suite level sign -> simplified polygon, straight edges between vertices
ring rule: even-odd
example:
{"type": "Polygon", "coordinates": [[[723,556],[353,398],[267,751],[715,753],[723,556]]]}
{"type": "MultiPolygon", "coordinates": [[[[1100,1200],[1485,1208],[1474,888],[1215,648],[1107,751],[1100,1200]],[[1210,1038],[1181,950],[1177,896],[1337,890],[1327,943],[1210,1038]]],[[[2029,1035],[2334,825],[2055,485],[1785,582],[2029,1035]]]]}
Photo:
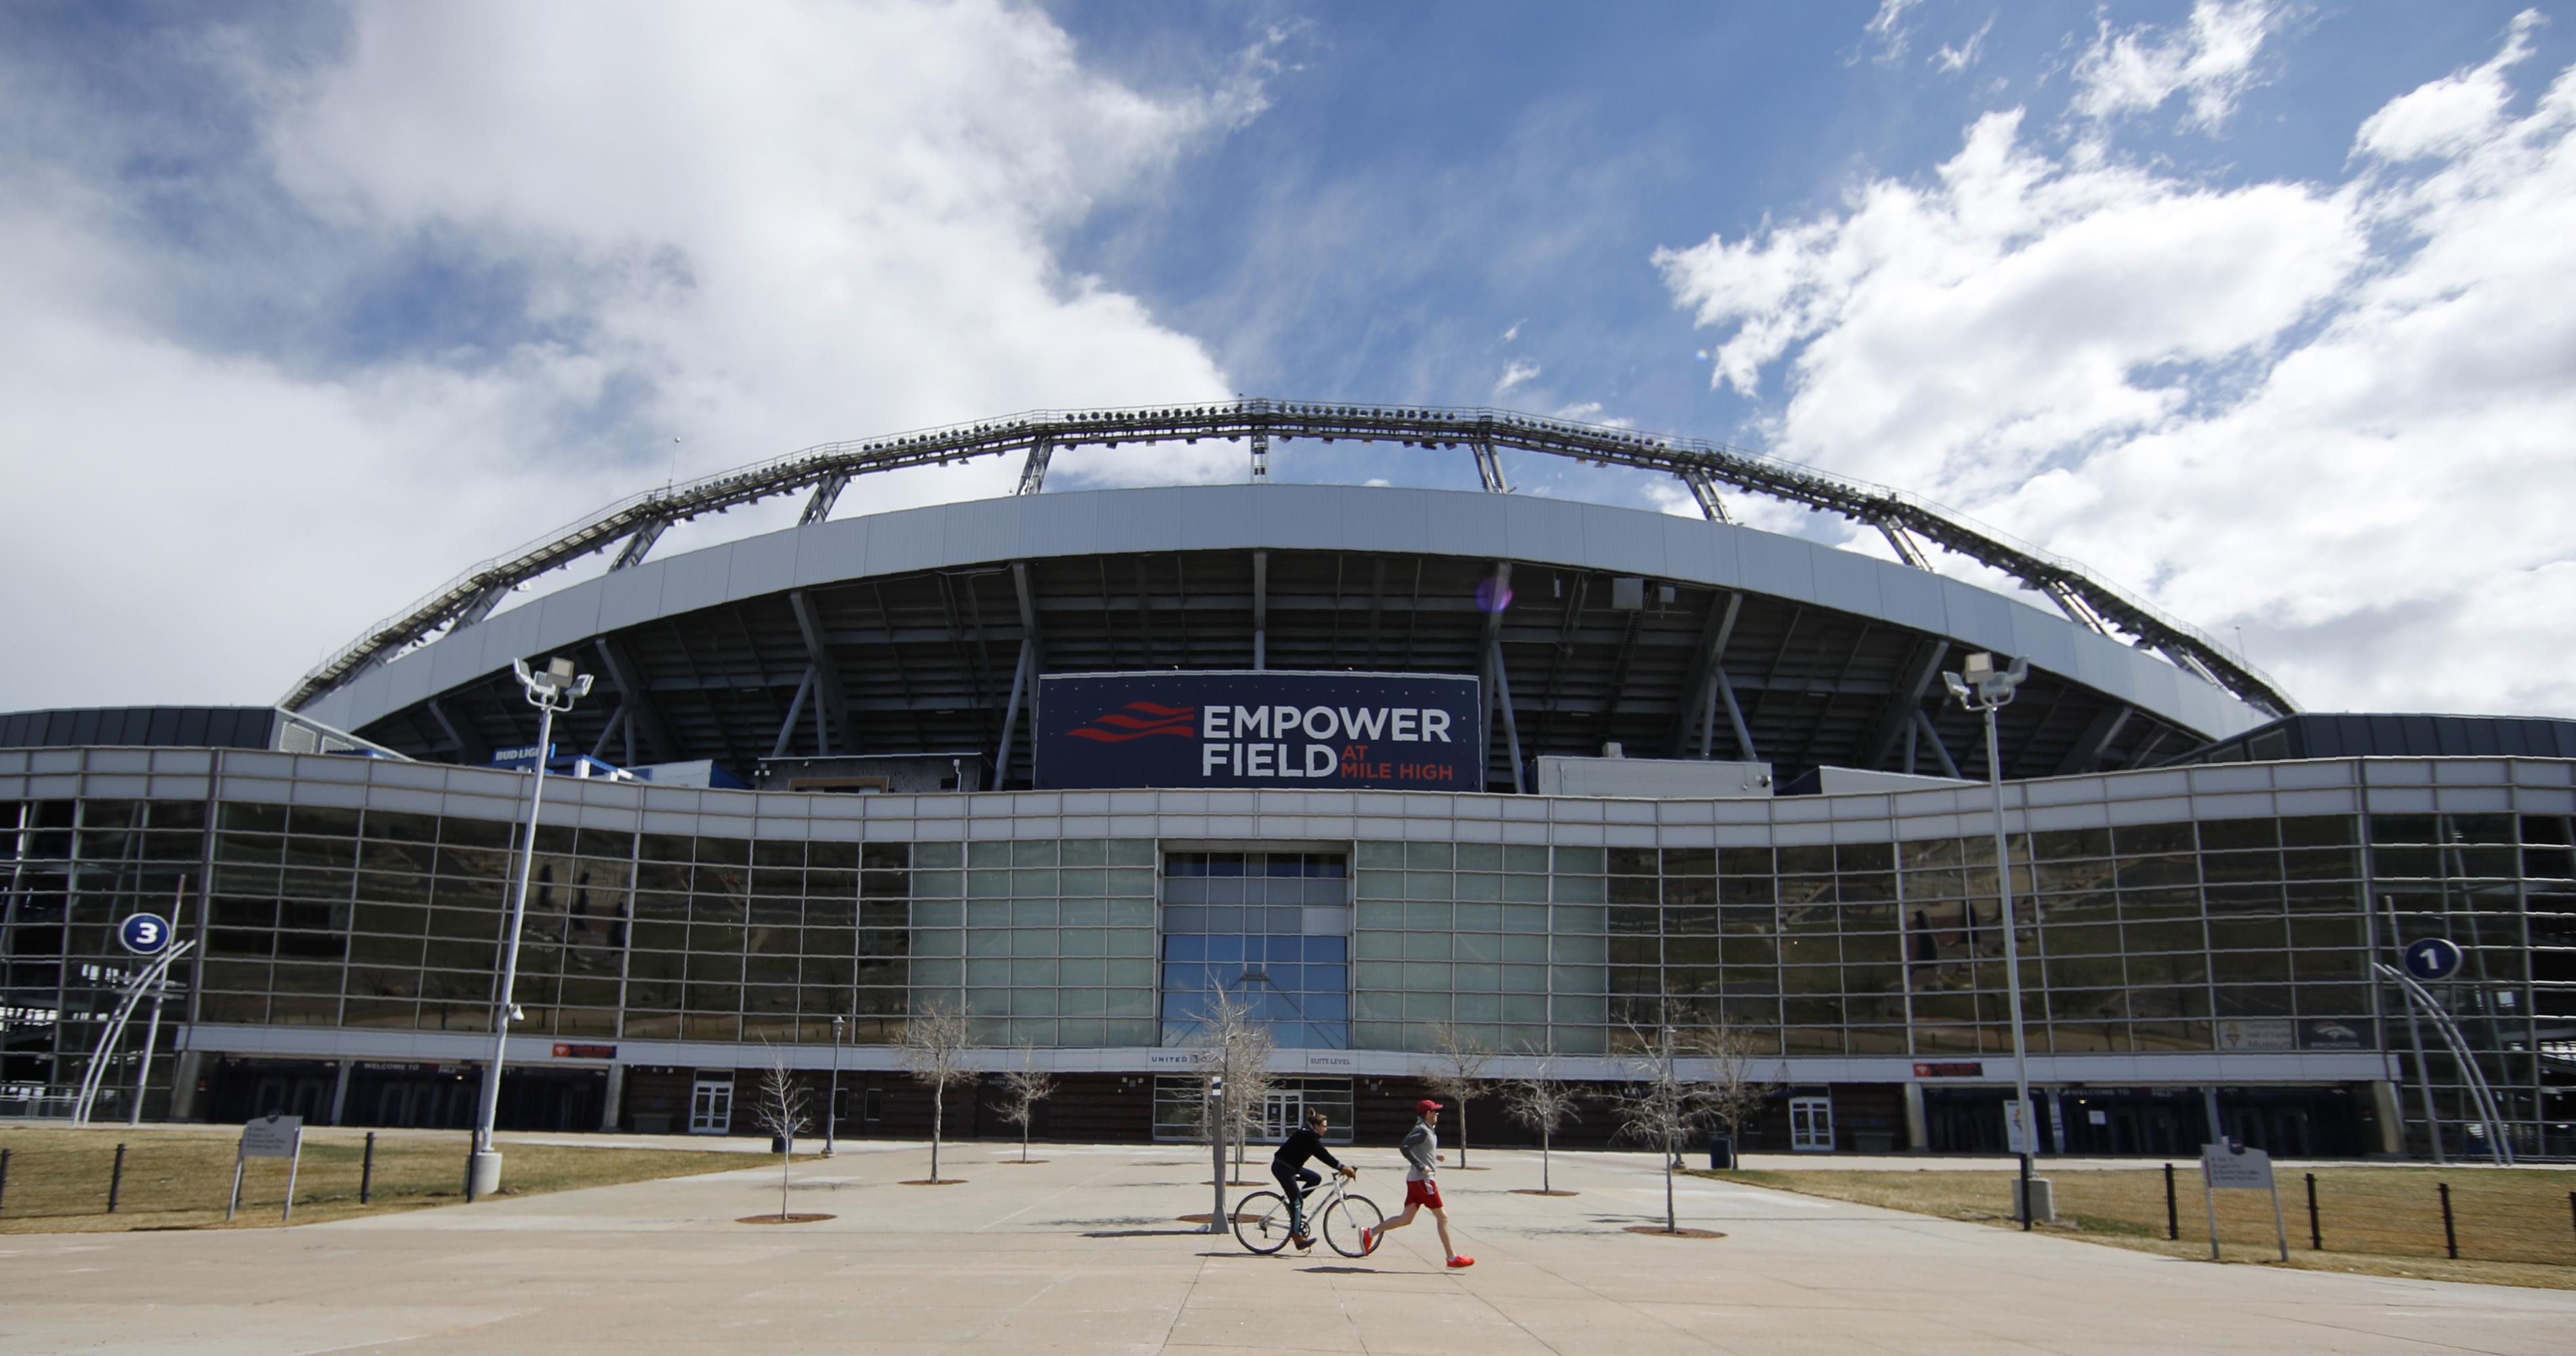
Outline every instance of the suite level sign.
{"type": "Polygon", "coordinates": [[[1040,678],[1035,725],[1035,785],[1042,789],[1227,787],[1408,789],[1475,792],[1482,790],[1484,747],[1480,679],[1470,676],[1317,672],[1235,671],[1048,675],[1040,678]]]}

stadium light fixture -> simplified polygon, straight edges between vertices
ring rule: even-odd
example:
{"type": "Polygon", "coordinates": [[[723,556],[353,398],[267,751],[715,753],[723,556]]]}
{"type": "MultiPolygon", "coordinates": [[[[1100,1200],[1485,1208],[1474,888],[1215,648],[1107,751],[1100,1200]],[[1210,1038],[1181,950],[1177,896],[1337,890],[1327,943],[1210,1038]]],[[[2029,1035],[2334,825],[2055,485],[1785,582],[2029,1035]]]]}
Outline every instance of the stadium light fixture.
{"type": "Polygon", "coordinates": [[[465,1188],[468,1200],[498,1191],[502,1157],[492,1144],[501,1081],[511,1025],[525,1016],[515,997],[515,983],[545,774],[552,749],[553,719],[591,691],[593,676],[577,673],[574,660],[557,655],[541,669],[533,669],[523,658],[512,663],[527,700],[541,712],[530,800],[510,907],[504,921],[504,960],[492,1012],[493,1052],[485,1070],[465,1188]]]}
{"type": "Polygon", "coordinates": [[[2032,1227],[2031,1156],[2037,1142],[2037,1123],[2030,1097],[2017,931],[2003,803],[1997,712],[2011,702],[2028,673],[2027,657],[2014,658],[2005,669],[1997,669],[1992,653],[1979,652],[1966,655],[1960,672],[1942,674],[1948,690],[1965,710],[1983,714],[1993,811],[2001,926],[2004,938],[2015,1077],[2015,1104],[2006,1126],[2018,1125],[2022,1188],[2018,1211],[2025,1232],[2032,1227]]]}

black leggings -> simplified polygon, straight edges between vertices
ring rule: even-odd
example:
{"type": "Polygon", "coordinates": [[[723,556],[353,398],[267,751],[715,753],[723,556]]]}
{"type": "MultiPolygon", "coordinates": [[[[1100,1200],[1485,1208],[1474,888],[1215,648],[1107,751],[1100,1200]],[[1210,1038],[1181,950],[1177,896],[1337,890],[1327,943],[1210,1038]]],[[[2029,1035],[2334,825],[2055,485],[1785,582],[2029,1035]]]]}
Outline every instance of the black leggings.
{"type": "Polygon", "coordinates": [[[1307,1233],[1303,1208],[1303,1196],[1323,1181],[1320,1174],[1309,1168],[1291,1168],[1274,1161],[1272,1172],[1290,1206],[1292,1231],[1299,1234],[1307,1233]]]}

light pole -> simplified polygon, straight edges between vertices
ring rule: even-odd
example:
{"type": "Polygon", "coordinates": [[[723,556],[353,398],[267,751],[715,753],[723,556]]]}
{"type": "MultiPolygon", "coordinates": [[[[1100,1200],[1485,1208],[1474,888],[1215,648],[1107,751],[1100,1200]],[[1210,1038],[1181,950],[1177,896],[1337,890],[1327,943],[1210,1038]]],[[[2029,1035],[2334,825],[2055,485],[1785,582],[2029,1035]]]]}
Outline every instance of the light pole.
{"type": "Polygon", "coordinates": [[[554,718],[591,690],[592,676],[576,674],[573,660],[555,656],[543,670],[534,670],[523,660],[514,660],[514,669],[529,702],[542,711],[527,821],[511,902],[504,921],[505,941],[503,964],[493,1015],[493,1051],[484,1074],[467,1180],[467,1200],[498,1191],[502,1155],[491,1146],[510,1024],[520,1010],[513,999],[523,923],[533,867],[534,842],[554,718]]]}
{"type": "Polygon", "coordinates": [[[838,1077],[845,1026],[845,1016],[836,1015],[832,1018],[833,1040],[832,1062],[826,1112],[826,1144],[822,1156],[829,1158],[835,1155],[838,1112],[838,1077]]]}
{"type": "Polygon", "coordinates": [[[1943,673],[1947,688],[1966,710],[1983,713],[1992,805],[2015,1073],[2016,1100],[2007,1127],[2017,1126],[2023,1186],[2019,1212],[2025,1232],[2031,1227],[2034,1212],[2030,1195],[2031,1153],[2037,1142],[2037,1126],[2030,1100],[2023,1002],[2018,961],[2017,931],[2003,803],[1997,712],[2011,701],[2028,672],[2028,658],[2015,658],[2007,670],[1997,671],[1992,653],[1980,652],[1966,656],[1961,673],[1943,673]]]}

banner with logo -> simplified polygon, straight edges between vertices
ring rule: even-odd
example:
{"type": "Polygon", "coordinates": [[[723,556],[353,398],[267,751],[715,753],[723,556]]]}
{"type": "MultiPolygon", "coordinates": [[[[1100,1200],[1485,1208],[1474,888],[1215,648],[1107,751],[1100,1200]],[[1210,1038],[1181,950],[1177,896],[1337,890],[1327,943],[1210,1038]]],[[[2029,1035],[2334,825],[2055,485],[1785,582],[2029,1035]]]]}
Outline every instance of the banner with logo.
{"type": "Polygon", "coordinates": [[[1485,751],[1480,680],[1472,676],[1317,672],[1238,671],[1048,675],[1040,677],[1035,720],[1035,785],[1041,789],[1244,787],[1481,791],[1485,751]]]}

